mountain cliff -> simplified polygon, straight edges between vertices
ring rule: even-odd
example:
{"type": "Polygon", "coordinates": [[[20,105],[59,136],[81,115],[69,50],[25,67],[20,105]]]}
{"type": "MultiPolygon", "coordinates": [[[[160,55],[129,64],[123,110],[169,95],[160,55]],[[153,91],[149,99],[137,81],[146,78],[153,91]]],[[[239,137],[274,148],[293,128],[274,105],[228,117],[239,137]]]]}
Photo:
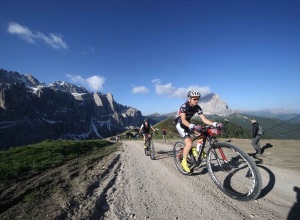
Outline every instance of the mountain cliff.
{"type": "Polygon", "coordinates": [[[139,126],[143,122],[143,117],[140,111],[134,108],[122,105],[116,102],[111,93],[105,94],[98,92],[92,93],[81,87],[65,82],[57,82],[48,85],[40,82],[31,75],[22,75],[17,72],[13,72],[0,69],[0,147],[3,149],[10,147],[33,143],[47,139],[80,139],[103,138],[114,135],[125,130],[126,128],[139,126]]]}
{"type": "Polygon", "coordinates": [[[205,115],[213,114],[226,115],[231,114],[233,113],[231,109],[228,107],[227,103],[220,98],[220,96],[214,93],[211,93],[211,94],[201,97],[199,105],[200,105],[205,115]]]}

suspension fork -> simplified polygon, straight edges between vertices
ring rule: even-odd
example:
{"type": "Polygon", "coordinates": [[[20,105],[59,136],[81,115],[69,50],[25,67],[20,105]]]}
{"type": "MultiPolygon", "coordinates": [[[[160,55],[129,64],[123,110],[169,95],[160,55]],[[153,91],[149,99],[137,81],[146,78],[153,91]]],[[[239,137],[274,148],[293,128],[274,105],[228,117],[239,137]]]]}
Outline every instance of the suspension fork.
{"type": "Polygon", "coordinates": [[[210,143],[211,147],[212,147],[212,151],[219,165],[224,172],[224,168],[223,166],[224,164],[228,164],[228,160],[227,160],[226,156],[223,151],[222,148],[219,147],[218,150],[221,156],[221,158],[220,160],[220,156],[219,158],[217,151],[216,153],[216,148],[214,143],[210,143]],[[222,158],[222,160],[224,163],[222,164],[221,160],[222,158]]]}
{"type": "Polygon", "coordinates": [[[222,149],[220,148],[218,148],[220,154],[221,154],[222,159],[226,164],[228,162],[226,157],[222,149]]]}

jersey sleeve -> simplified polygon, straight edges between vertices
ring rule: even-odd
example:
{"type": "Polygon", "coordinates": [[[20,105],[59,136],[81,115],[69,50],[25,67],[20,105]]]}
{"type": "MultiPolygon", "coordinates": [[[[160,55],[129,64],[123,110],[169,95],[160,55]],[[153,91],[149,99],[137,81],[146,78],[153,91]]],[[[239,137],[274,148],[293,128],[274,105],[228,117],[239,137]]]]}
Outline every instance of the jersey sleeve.
{"type": "Polygon", "coordinates": [[[198,104],[197,109],[197,113],[198,115],[202,115],[203,113],[202,109],[198,104]]]}
{"type": "Polygon", "coordinates": [[[184,105],[181,105],[180,110],[179,108],[178,115],[180,115],[182,113],[186,113],[187,108],[185,107],[187,107],[186,104],[182,104],[184,105]]]}

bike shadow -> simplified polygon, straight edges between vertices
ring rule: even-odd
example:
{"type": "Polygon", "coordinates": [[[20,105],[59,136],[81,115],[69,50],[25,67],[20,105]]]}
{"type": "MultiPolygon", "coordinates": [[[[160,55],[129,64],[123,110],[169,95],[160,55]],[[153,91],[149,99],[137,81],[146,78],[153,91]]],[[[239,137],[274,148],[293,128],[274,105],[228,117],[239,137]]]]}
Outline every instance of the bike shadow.
{"type": "Polygon", "coordinates": [[[261,161],[255,161],[255,162],[259,168],[265,170],[268,174],[269,176],[270,177],[265,179],[269,179],[269,180],[265,187],[262,188],[261,193],[257,199],[263,198],[264,197],[270,192],[271,192],[275,185],[276,179],[276,178],[274,174],[271,170],[266,167],[262,165],[261,166],[261,161]]]}
{"type": "Polygon", "coordinates": [[[171,157],[173,157],[173,152],[172,150],[170,151],[156,151],[155,154],[155,160],[160,160],[165,159],[171,157]]]}
{"type": "Polygon", "coordinates": [[[208,171],[206,165],[207,164],[203,164],[201,165],[195,169],[194,170],[192,174],[192,176],[203,175],[208,173],[208,171]]]}

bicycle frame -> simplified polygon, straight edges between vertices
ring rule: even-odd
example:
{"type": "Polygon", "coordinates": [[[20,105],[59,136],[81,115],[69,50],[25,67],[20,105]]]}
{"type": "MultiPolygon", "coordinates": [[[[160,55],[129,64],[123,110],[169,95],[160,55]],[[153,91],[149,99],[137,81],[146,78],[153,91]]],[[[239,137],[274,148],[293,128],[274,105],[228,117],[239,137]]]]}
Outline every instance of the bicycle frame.
{"type": "Polygon", "coordinates": [[[146,143],[151,141],[152,139],[152,134],[150,133],[149,132],[146,136],[146,143]]]}
{"type": "MultiPolygon", "coordinates": [[[[192,137],[192,142],[193,142],[199,139],[202,139],[203,142],[201,147],[198,152],[199,156],[197,160],[196,161],[194,156],[192,156],[194,165],[190,168],[195,168],[195,167],[200,165],[202,161],[203,157],[202,156],[207,143],[209,144],[208,148],[214,146],[215,144],[213,143],[218,142],[217,136],[215,135],[220,133],[220,128],[211,128],[211,126],[206,126],[206,129],[202,131],[200,135],[198,135],[193,138],[192,137]]],[[[228,160],[227,159],[221,148],[218,148],[219,151],[223,161],[224,161],[226,164],[228,160]]],[[[220,160],[217,155],[218,154],[214,153],[216,157],[219,164],[221,164],[220,160]]]]}

